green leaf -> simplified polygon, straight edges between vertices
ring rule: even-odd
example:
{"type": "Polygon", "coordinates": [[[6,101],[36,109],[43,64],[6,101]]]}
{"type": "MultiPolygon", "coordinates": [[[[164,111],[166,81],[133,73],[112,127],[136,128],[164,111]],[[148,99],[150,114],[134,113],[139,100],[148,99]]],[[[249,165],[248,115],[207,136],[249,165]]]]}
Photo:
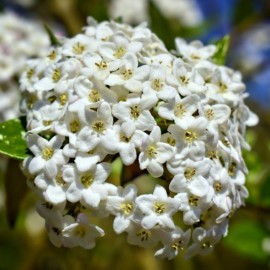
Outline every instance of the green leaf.
{"type": "Polygon", "coordinates": [[[230,37],[227,35],[222,38],[223,39],[218,40],[215,44],[217,48],[217,50],[213,57],[212,58],[213,62],[219,65],[223,65],[225,63],[227,55],[227,53],[230,43],[230,37]]]}
{"type": "Polygon", "coordinates": [[[22,119],[14,119],[6,122],[0,123],[0,154],[4,154],[16,159],[23,159],[27,157],[28,156],[27,151],[27,146],[25,138],[25,130],[22,119]]]}
{"type": "Polygon", "coordinates": [[[262,226],[262,224],[255,220],[247,219],[241,219],[243,220],[236,222],[238,223],[231,224],[228,236],[224,240],[225,245],[229,247],[234,251],[245,257],[249,258],[256,261],[262,262],[267,260],[268,256],[262,247],[263,240],[267,237],[269,237],[267,230],[262,226]]]}
{"type": "Polygon", "coordinates": [[[47,23],[43,23],[45,29],[50,39],[51,45],[53,46],[57,46],[61,45],[61,44],[53,32],[51,28],[47,23]]]}

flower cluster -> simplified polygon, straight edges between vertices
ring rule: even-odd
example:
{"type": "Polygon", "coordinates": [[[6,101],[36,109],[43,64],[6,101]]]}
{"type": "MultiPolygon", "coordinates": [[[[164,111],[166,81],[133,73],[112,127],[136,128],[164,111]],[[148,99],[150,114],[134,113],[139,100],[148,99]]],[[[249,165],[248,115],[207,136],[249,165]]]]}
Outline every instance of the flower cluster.
{"type": "Polygon", "coordinates": [[[42,30],[42,26],[19,17],[13,13],[7,12],[0,14],[0,93],[0,98],[1,102],[0,107],[0,122],[17,117],[19,112],[19,104],[20,95],[17,77],[23,70],[26,61],[31,57],[43,56],[45,52],[49,47],[49,39],[46,33],[42,30]]]}
{"type": "Polygon", "coordinates": [[[184,249],[186,258],[199,254],[207,254],[227,231],[229,218],[235,210],[241,206],[248,194],[244,184],[247,171],[241,152],[241,148],[249,148],[244,138],[246,126],[255,124],[257,119],[244,103],[245,89],[240,74],[224,66],[214,64],[211,59],[217,50],[214,45],[204,46],[198,41],[188,44],[180,38],[176,38],[176,50],[173,54],[168,51],[160,40],[143,24],[134,28],[113,21],[98,23],[90,17],[83,33],[62,42],[61,46],[53,47],[47,57],[30,61],[20,80],[24,98],[22,103],[27,119],[27,142],[32,155],[25,159],[23,165],[29,184],[41,198],[37,208],[40,215],[45,219],[49,237],[56,246],[93,248],[97,237],[104,236],[104,231],[92,221],[114,215],[113,227],[116,233],[126,233],[128,243],[144,247],[159,246],[154,256],[171,259],[184,249]],[[110,178],[112,163],[117,158],[126,166],[138,166],[140,171],[158,179],[164,185],[156,185],[151,193],[139,193],[135,180],[118,186],[110,178]]]}
{"type": "Polygon", "coordinates": [[[137,0],[136,2],[132,2],[128,0],[109,0],[108,13],[111,18],[116,18],[120,17],[126,23],[136,24],[145,21],[150,21],[150,2],[166,19],[174,19],[178,21],[182,26],[190,27],[199,25],[202,21],[202,15],[198,5],[195,0],[151,0],[153,1],[145,0],[137,0]]]}

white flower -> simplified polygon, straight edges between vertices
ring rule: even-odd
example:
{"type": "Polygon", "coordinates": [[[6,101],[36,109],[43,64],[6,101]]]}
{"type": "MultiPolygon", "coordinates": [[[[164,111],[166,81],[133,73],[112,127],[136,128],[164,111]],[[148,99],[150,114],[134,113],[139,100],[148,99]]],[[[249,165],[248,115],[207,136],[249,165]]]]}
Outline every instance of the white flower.
{"type": "Polygon", "coordinates": [[[157,101],[156,97],[152,96],[147,97],[143,96],[141,97],[135,94],[130,94],[126,101],[121,101],[117,104],[114,104],[112,110],[112,114],[117,118],[123,122],[126,122],[126,127],[129,127],[129,132],[131,133],[138,129],[143,131],[148,130],[152,130],[156,123],[156,122],[149,110],[155,105],[157,101]]]}
{"type": "Polygon", "coordinates": [[[94,39],[81,34],[79,34],[73,38],[70,39],[65,42],[62,49],[62,53],[67,56],[73,57],[76,56],[82,58],[83,58],[87,51],[88,52],[94,52],[97,50],[98,46],[98,42],[94,39]]]}
{"type": "Polygon", "coordinates": [[[81,213],[82,214],[79,214],[76,221],[75,220],[71,223],[65,226],[62,231],[63,239],[63,245],[70,248],[72,247],[79,246],[83,247],[86,249],[91,249],[95,247],[95,240],[97,237],[101,237],[105,234],[103,230],[99,227],[95,225],[90,223],[89,219],[85,214],[81,213]]]}
{"type": "Polygon", "coordinates": [[[38,133],[43,131],[47,131],[52,129],[52,124],[55,120],[55,122],[60,119],[63,115],[65,111],[63,110],[62,109],[56,101],[52,104],[48,102],[44,102],[40,101],[41,102],[36,102],[32,109],[33,109],[32,119],[30,121],[30,118],[28,119],[29,123],[27,127],[29,131],[33,132],[34,133],[38,133]]]}
{"type": "Polygon", "coordinates": [[[222,235],[220,230],[216,227],[214,225],[214,227],[208,230],[204,230],[204,229],[200,227],[196,228],[195,229],[192,234],[192,238],[194,242],[187,250],[185,256],[186,260],[187,259],[197,254],[206,255],[210,253],[213,249],[214,245],[219,241],[222,235]]]}
{"type": "Polygon", "coordinates": [[[108,77],[104,82],[107,85],[113,86],[114,85],[122,85],[127,89],[132,92],[142,92],[143,85],[142,82],[146,80],[147,80],[149,74],[150,68],[148,65],[143,65],[139,67],[138,66],[138,60],[135,55],[131,53],[127,53],[123,58],[123,60],[122,64],[119,69],[115,72],[111,73],[108,77]]]}
{"type": "Polygon", "coordinates": [[[182,60],[182,59],[176,58],[173,63],[172,74],[168,74],[167,79],[168,82],[172,85],[176,87],[177,87],[178,91],[181,95],[186,96],[190,94],[191,93],[200,93],[205,91],[206,87],[204,86],[205,82],[204,80],[198,71],[189,64],[182,60]]]}
{"type": "Polygon", "coordinates": [[[163,173],[163,168],[162,164],[171,159],[174,154],[174,148],[168,144],[161,141],[161,131],[159,127],[155,126],[151,132],[149,136],[145,136],[141,130],[136,132],[137,136],[141,136],[141,140],[142,142],[140,147],[141,151],[139,158],[140,169],[147,169],[150,174],[155,177],[160,177],[163,173]]]}
{"type": "Polygon", "coordinates": [[[43,191],[43,196],[45,200],[49,203],[56,205],[63,203],[66,203],[66,192],[69,185],[63,178],[61,172],[60,172],[53,178],[49,177],[44,174],[41,174],[37,175],[34,181],[34,184],[43,191]]]}
{"type": "Polygon", "coordinates": [[[116,216],[113,223],[113,227],[116,233],[121,233],[127,229],[132,221],[136,205],[135,206],[135,201],[137,194],[137,187],[131,184],[125,187],[125,189],[119,188],[118,194],[114,196],[109,196],[107,197],[106,208],[109,212],[116,216]]]}
{"type": "Polygon", "coordinates": [[[166,190],[161,186],[157,185],[154,190],[153,194],[141,195],[136,199],[136,203],[138,207],[144,216],[141,221],[141,224],[145,230],[146,229],[161,228],[167,230],[174,230],[175,226],[171,216],[178,210],[180,204],[178,200],[174,198],[168,197],[166,190]]]}
{"type": "Polygon", "coordinates": [[[164,237],[164,232],[158,229],[146,229],[135,223],[131,223],[129,227],[127,229],[128,236],[127,237],[127,242],[130,244],[142,247],[148,248],[156,246],[159,241],[164,237]]]}
{"type": "Polygon", "coordinates": [[[187,42],[181,38],[176,38],[175,42],[176,44],[176,49],[179,54],[186,60],[190,62],[195,62],[203,60],[210,59],[211,55],[212,57],[216,51],[216,46],[214,45],[203,46],[203,44],[199,41],[193,41],[189,44],[187,44],[187,42]]]}
{"type": "Polygon", "coordinates": [[[216,205],[216,206],[221,208],[225,210],[226,211],[230,211],[228,201],[228,197],[229,197],[232,190],[233,186],[228,173],[227,170],[219,165],[216,165],[212,167],[210,172],[211,176],[210,180],[211,186],[213,189],[215,193],[214,194],[213,201],[216,205]]]}
{"type": "Polygon", "coordinates": [[[166,258],[170,260],[173,259],[182,251],[188,246],[190,239],[191,235],[191,231],[190,229],[185,232],[180,228],[176,226],[175,230],[169,233],[168,232],[169,236],[163,244],[163,248],[160,249],[156,251],[155,255],[158,259],[162,259],[166,258]]]}
{"type": "Polygon", "coordinates": [[[76,156],[74,161],[78,170],[82,172],[87,171],[97,164],[99,162],[103,160],[106,156],[108,154],[106,150],[100,145],[99,145],[92,150],[87,152],[83,152],[79,151],[76,152],[76,156]]]}
{"type": "Polygon", "coordinates": [[[210,192],[212,190],[208,190],[210,191],[205,196],[201,197],[191,194],[193,193],[183,191],[183,192],[177,194],[177,195],[174,197],[180,201],[180,205],[179,210],[183,211],[183,220],[185,224],[190,225],[191,225],[200,221],[200,218],[202,211],[211,207],[211,201],[213,196],[213,192],[210,192]]]}
{"type": "Polygon", "coordinates": [[[68,110],[74,112],[78,112],[82,110],[87,106],[89,108],[97,108],[104,101],[110,104],[116,103],[117,97],[116,95],[113,91],[106,87],[101,83],[95,80],[90,81],[87,77],[83,76],[80,76],[75,79],[74,86],[74,88],[75,92],[78,97],[78,99],[73,102],[69,104],[68,110]]]}
{"type": "Polygon", "coordinates": [[[211,77],[211,79],[210,83],[206,84],[208,90],[207,95],[221,103],[229,104],[233,104],[234,107],[239,101],[239,94],[240,94],[245,90],[245,86],[242,82],[237,80],[233,77],[232,70],[229,69],[224,67],[218,67],[214,72],[211,77]]]}
{"type": "Polygon", "coordinates": [[[160,105],[158,109],[158,114],[162,117],[169,120],[174,120],[178,118],[183,118],[186,116],[190,116],[198,110],[198,104],[200,99],[198,95],[191,95],[187,96],[182,99],[181,99],[179,95],[175,95],[175,97],[167,102],[160,105]]]}
{"type": "Polygon", "coordinates": [[[98,207],[100,200],[105,198],[108,193],[109,183],[104,183],[108,177],[111,169],[110,164],[106,163],[100,163],[87,171],[81,172],[72,164],[67,164],[63,170],[63,178],[65,181],[70,183],[70,185],[66,192],[67,198],[69,201],[74,203],[80,201],[83,205],[94,207],[98,207]]]}
{"type": "Polygon", "coordinates": [[[173,178],[170,183],[169,187],[171,191],[176,192],[174,193],[182,192],[187,189],[195,196],[204,196],[208,193],[210,185],[206,178],[212,164],[209,159],[206,158],[200,161],[193,161],[188,159],[181,164],[177,169],[177,174],[173,178]]]}
{"type": "Polygon", "coordinates": [[[102,102],[96,111],[86,108],[85,108],[83,117],[84,119],[84,126],[79,132],[77,136],[76,146],[79,151],[86,152],[92,150],[101,143],[104,139],[107,131],[112,128],[113,122],[113,118],[111,112],[111,108],[109,104],[105,102],[102,102]]]}
{"type": "Polygon", "coordinates": [[[80,115],[73,113],[67,111],[65,114],[63,119],[61,120],[63,121],[55,121],[53,124],[52,130],[56,132],[56,133],[69,138],[69,142],[73,145],[75,145],[76,144],[77,136],[82,127],[81,118],[80,120],[80,115]]]}
{"type": "Polygon", "coordinates": [[[162,65],[153,65],[152,67],[151,65],[150,76],[149,81],[146,81],[143,85],[143,91],[145,95],[154,95],[158,98],[164,100],[168,100],[172,98],[174,98],[177,93],[176,89],[166,83],[166,71],[162,65]]]}
{"type": "Polygon", "coordinates": [[[205,152],[205,144],[208,138],[207,127],[207,122],[205,118],[201,117],[196,118],[192,117],[186,117],[183,122],[179,119],[175,119],[176,124],[171,124],[168,128],[168,130],[176,140],[177,153],[175,159],[181,159],[187,156],[194,158],[195,160],[203,156],[205,152]]]}
{"type": "Polygon", "coordinates": [[[29,168],[29,172],[34,175],[44,171],[44,173],[50,177],[55,177],[57,174],[60,166],[61,166],[67,162],[67,160],[63,154],[61,147],[65,137],[57,135],[53,137],[48,141],[36,134],[29,134],[26,138],[28,143],[28,147],[35,156],[32,158],[30,158],[29,168]]]}
{"type": "Polygon", "coordinates": [[[114,154],[118,152],[120,156],[122,161],[124,165],[132,165],[137,157],[136,146],[136,135],[133,139],[133,132],[131,133],[126,123],[121,124],[121,126],[119,122],[116,122],[113,127],[113,128],[108,131],[103,142],[103,144],[107,151],[114,154]]]}
{"type": "Polygon", "coordinates": [[[137,54],[142,48],[142,43],[137,41],[133,41],[133,42],[127,39],[127,37],[120,32],[119,32],[114,35],[113,36],[111,42],[105,42],[99,45],[99,51],[101,55],[105,60],[106,61],[111,61],[113,60],[117,62],[115,63],[121,63],[121,59],[129,52],[137,54]]]}
{"type": "Polygon", "coordinates": [[[93,77],[99,80],[104,80],[109,76],[110,72],[116,70],[119,66],[120,65],[114,62],[106,61],[99,55],[95,53],[87,53],[83,58],[83,62],[85,63],[86,67],[82,69],[82,73],[88,78],[93,77]]]}
{"type": "Polygon", "coordinates": [[[65,203],[60,204],[58,205],[54,205],[45,201],[42,200],[37,203],[36,208],[37,211],[39,215],[45,219],[45,225],[50,241],[57,247],[61,247],[62,245],[62,229],[68,224],[69,224],[74,221],[73,217],[69,215],[63,215],[62,213],[65,207],[65,203]]]}

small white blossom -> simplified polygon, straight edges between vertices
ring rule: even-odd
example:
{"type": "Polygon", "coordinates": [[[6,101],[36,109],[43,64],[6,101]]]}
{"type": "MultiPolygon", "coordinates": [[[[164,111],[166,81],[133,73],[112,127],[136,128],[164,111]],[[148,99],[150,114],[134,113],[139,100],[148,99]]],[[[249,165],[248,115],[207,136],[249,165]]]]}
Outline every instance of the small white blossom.
{"type": "Polygon", "coordinates": [[[182,251],[187,247],[190,240],[191,235],[191,231],[190,229],[185,232],[183,232],[181,228],[177,227],[176,227],[174,231],[170,232],[169,235],[168,240],[166,237],[166,241],[163,243],[164,247],[156,251],[155,255],[158,259],[162,259],[166,258],[170,260],[173,259],[182,251]]]}
{"type": "Polygon", "coordinates": [[[203,228],[199,227],[200,228],[195,228],[195,229],[192,234],[192,238],[194,242],[187,250],[186,255],[185,253],[185,258],[189,258],[197,254],[207,255],[208,254],[212,251],[214,246],[220,239],[222,234],[221,233],[217,227],[214,227],[209,230],[204,230],[203,228]]]}
{"type": "Polygon", "coordinates": [[[160,177],[163,173],[163,168],[162,164],[171,159],[174,153],[173,147],[168,144],[161,141],[161,131],[159,127],[155,126],[148,137],[143,135],[145,134],[141,131],[137,131],[137,136],[141,135],[142,139],[141,148],[141,152],[139,156],[139,163],[141,169],[147,169],[150,174],[155,177],[160,177]]]}
{"type": "Polygon", "coordinates": [[[104,236],[104,231],[99,227],[95,225],[90,223],[89,218],[84,214],[80,214],[77,218],[77,220],[72,223],[65,226],[62,231],[63,239],[63,245],[70,248],[72,247],[79,246],[83,247],[87,249],[91,249],[95,247],[95,238],[104,236]]]}
{"type": "Polygon", "coordinates": [[[120,193],[115,196],[108,196],[107,198],[106,207],[109,212],[116,216],[114,220],[113,227],[116,233],[121,233],[126,230],[129,226],[133,218],[135,209],[136,206],[135,201],[137,194],[137,187],[131,184],[126,186],[124,190],[120,187],[118,193],[120,193]]]}
{"type": "Polygon", "coordinates": [[[58,174],[59,167],[66,163],[67,160],[63,154],[63,152],[61,149],[64,139],[64,137],[57,135],[55,136],[49,141],[43,138],[36,134],[29,134],[27,137],[28,146],[31,151],[35,156],[32,158],[30,158],[29,169],[30,174],[36,174],[44,171],[46,175],[50,177],[54,177],[58,174]]]}
{"type": "Polygon", "coordinates": [[[70,182],[70,185],[66,193],[69,201],[74,203],[80,201],[87,206],[96,207],[99,205],[101,199],[105,198],[108,194],[107,185],[103,182],[105,182],[110,172],[110,165],[107,163],[100,163],[95,166],[87,171],[83,172],[78,171],[78,170],[75,166],[71,164],[66,166],[63,170],[63,178],[66,182],[70,182]]]}
{"type": "Polygon", "coordinates": [[[144,216],[141,221],[143,228],[147,229],[151,229],[157,227],[164,228],[162,229],[172,230],[176,228],[172,219],[172,215],[178,210],[180,204],[178,200],[174,198],[168,197],[166,190],[162,187],[157,185],[154,190],[153,194],[141,195],[136,199],[136,203],[138,207],[144,216]]]}

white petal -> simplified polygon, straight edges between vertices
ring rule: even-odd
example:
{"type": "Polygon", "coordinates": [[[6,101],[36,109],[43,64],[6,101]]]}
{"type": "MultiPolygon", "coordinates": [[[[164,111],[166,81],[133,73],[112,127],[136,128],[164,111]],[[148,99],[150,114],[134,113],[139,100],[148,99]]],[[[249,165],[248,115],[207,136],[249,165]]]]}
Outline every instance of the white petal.
{"type": "Polygon", "coordinates": [[[130,220],[128,219],[126,219],[121,216],[116,216],[118,217],[115,217],[113,224],[114,231],[119,234],[125,231],[128,227],[130,223],[130,220]]]}
{"type": "Polygon", "coordinates": [[[54,186],[50,185],[44,194],[44,196],[45,200],[54,204],[58,204],[62,203],[66,201],[66,197],[65,193],[62,189],[62,188],[58,186],[54,186]]]}
{"type": "Polygon", "coordinates": [[[150,161],[147,167],[148,172],[154,177],[157,177],[155,178],[162,176],[164,169],[163,171],[163,166],[159,163],[154,160],[150,160],[150,161]]]}

